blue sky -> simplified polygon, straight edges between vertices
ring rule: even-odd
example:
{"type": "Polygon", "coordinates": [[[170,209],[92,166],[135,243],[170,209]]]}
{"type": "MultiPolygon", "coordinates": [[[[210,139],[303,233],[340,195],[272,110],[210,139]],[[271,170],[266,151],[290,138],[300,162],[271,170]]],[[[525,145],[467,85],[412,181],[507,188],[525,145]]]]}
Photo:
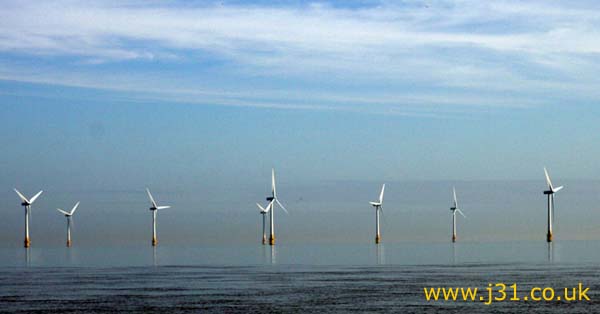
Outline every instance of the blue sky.
{"type": "MultiPolygon", "coordinates": [[[[199,140],[203,147],[220,146],[219,157],[213,157],[215,149],[204,150],[208,159],[229,160],[238,171],[244,157],[254,165],[260,152],[273,151],[271,164],[283,163],[293,154],[297,163],[313,163],[318,155],[326,155],[323,176],[339,179],[466,178],[533,178],[541,164],[560,166],[567,177],[596,178],[600,169],[592,165],[596,125],[598,92],[597,32],[599,20],[591,3],[543,2],[415,1],[398,2],[374,1],[332,2],[247,2],[109,1],[93,3],[76,1],[34,3],[6,1],[0,25],[0,98],[10,114],[48,118],[37,107],[48,108],[56,124],[45,128],[47,136],[86,130],[100,126],[109,146],[115,140],[130,148],[146,140],[176,153],[184,150],[185,141],[199,140]],[[379,161],[385,162],[388,170],[377,169],[379,161]]],[[[15,118],[4,114],[3,133],[14,133],[15,118]]],[[[22,140],[35,143],[37,137],[27,134],[22,140]]],[[[80,145],[93,146],[82,137],[80,145]]],[[[31,133],[42,125],[29,125],[31,133]]],[[[311,178],[302,167],[298,172],[311,178]]]]}
{"type": "Polygon", "coordinates": [[[39,187],[61,192],[76,191],[141,191],[148,185],[164,192],[211,194],[191,199],[197,207],[204,201],[226,209],[225,199],[214,194],[229,190],[236,209],[252,201],[255,192],[262,191],[272,166],[279,170],[284,184],[296,184],[311,192],[310,185],[328,182],[373,182],[411,180],[441,180],[448,183],[470,180],[539,180],[543,189],[543,165],[558,179],[596,179],[600,176],[598,140],[600,51],[598,6],[595,2],[499,1],[355,1],[349,2],[257,1],[182,2],[176,1],[61,1],[35,2],[4,1],[0,17],[0,103],[1,185],[9,194],[15,185],[31,194],[39,187]]]}

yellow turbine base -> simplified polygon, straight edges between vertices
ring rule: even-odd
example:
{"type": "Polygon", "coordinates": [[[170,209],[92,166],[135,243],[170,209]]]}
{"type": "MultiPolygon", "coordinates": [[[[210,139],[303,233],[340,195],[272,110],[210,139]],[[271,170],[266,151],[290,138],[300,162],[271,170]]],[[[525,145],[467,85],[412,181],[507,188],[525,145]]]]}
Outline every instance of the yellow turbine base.
{"type": "Polygon", "coordinates": [[[457,238],[456,235],[453,235],[452,237],[452,241],[453,243],[456,242],[457,238]]]}
{"type": "Polygon", "coordinates": [[[71,240],[67,240],[66,245],[67,247],[71,247],[72,245],[71,240]]]}
{"type": "Polygon", "coordinates": [[[378,244],[381,242],[381,236],[379,235],[377,235],[375,239],[375,243],[378,244]]]}
{"type": "Polygon", "coordinates": [[[152,246],[157,246],[158,241],[156,240],[158,239],[154,238],[152,240],[152,246]]]}
{"type": "Polygon", "coordinates": [[[271,245],[275,245],[275,236],[273,235],[271,235],[269,240],[269,244],[271,245]]]}
{"type": "Polygon", "coordinates": [[[29,248],[31,243],[30,244],[30,240],[29,238],[25,238],[24,242],[24,246],[25,248],[29,248]]]}
{"type": "Polygon", "coordinates": [[[551,232],[548,232],[547,235],[547,242],[549,243],[553,241],[553,236],[551,232]]]}

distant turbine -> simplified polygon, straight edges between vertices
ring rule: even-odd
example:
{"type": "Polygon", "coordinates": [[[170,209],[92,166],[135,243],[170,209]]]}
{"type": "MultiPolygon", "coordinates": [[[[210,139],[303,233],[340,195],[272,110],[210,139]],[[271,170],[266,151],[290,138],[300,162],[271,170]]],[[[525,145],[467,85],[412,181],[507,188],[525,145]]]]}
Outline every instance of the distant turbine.
{"type": "Polygon", "coordinates": [[[31,206],[37,198],[41,195],[43,191],[40,191],[29,200],[21,193],[15,188],[14,190],[22,201],[21,205],[24,206],[25,212],[25,234],[24,247],[28,248],[29,246],[30,248],[29,227],[29,218],[31,207],[31,206]]]}
{"type": "Polygon", "coordinates": [[[256,203],[256,204],[260,210],[260,214],[262,215],[262,244],[265,245],[266,243],[266,215],[270,210],[273,205],[273,201],[272,201],[265,207],[267,208],[263,208],[260,204],[256,203]]]}
{"type": "Polygon", "coordinates": [[[275,202],[276,203],[285,211],[285,212],[289,214],[285,207],[280,202],[277,197],[275,178],[275,172],[273,168],[272,170],[272,192],[271,196],[270,196],[265,199],[270,202],[270,233],[269,244],[274,246],[275,242],[274,221],[275,202]]]}
{"type": "Polygon", "coordinates": [[[71,241],[71,223],[72,217],[78,207],[80,203],[81,202],[77,202],[69,213],[59,208],[56,209],[61,213],[64,214],[67,219],[67,240],[66,245],[67,247],[71,247],[72,242],[71,241]]]}
{"type": "Polygon", "coordinates": [[[167,209],[171,207],[172,206],[158,206],[150,192],[148,188],[146,188],[147,193],[151,202],[151,207],[148,209],[152,212],[153,218],[152,239],[152,246],[156,246],[157,245],[156,226],[156,214],[158,210],[167,209]]]}
{"type": "Polygon", "coordinates": [[[376,216],[376,232],[375,243],[378,244],[381,242],[380,227],[380,220],[379,215],[381,210],[382,213],[383,195],[384,197],[385,184],[383,184],[382,187],[378,201],[370,202],[369,203],[375,208],[376,216]]]}
{"type": "Polygon", "coordinates": [[[549,175],[546,168],[544,166],[544,170],[547,184],[549,189],[543,192],[547,196],[548,202],[547,201],[548,206],[547,221],[547,242],[552,242],[553,238],[553,230],[552,225],[554,217],[554,194],[564,188],[561,186],[554,188],[549,175]]]}
{"type": "Polygon", "coordinates": [[[452,221],[453,219],[452,226],[453,226],[452,231],[452,242],[456,242],[457,237],[456,234],[456,212],[460,213],[462,216],[466,218],[466,217],[463,212],[462,212],[458,206],[456,191],[454,187],[453,190],[453,205],[450,209],[452,212],[452,221]]]}

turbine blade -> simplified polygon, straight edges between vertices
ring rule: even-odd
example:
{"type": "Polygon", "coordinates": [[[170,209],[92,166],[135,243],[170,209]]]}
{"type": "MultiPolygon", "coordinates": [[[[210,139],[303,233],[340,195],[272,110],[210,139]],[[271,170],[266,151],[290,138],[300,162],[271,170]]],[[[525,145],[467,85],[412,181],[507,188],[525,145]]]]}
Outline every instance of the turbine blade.
{"type": "Polygon", "coordinates": [[[21,193],[15,188],[14,189],[14,190],[22,201],[26,203],[29,203],[29,200],[21,193]]]}
{"type": "Polygon", "coordinates": [[[156,209],[159,210],[171,208],[171,206],[167,206],[169,205],[165,206],[157,206],[156,209]]]}
{"type": "Polygon", "coordinates": [[[283,205],[278,199],[275,199],[275,200],[280,207],[288,214],[289,214],[289,213],[285,207],[283,205]]]}
{"type": "Polygon", "coordinates": [[[146,188],[146,190],[152,205],[154,206],[152,207],[157,207],[156,203],[148,188],[146,188]]]}
{"type": "Polygon", "coordinates": [[[273,201],[271,201],[267,206],[263,208],[259,203],[256,203],[256,204],[260,210],[261,213],[268,213],[272,205],[273,201]]]}
{"type": "Polygon", "coordinates": [[[544,170],[547,183],[551,191],[552,189],[553,191],[553,186],[549,175],[546,168],[544,166],[544,170]]]}
{"type": "Polygon", "coordinates": [[[555,188],[551,191],[553,191],[555,193],[563,189],[564,187],[565,186],[560,186],[555,188]]]}
{"type": "Polygon", "coordinates": [[[39,191],[38,193],[31,198],[29,203],[32,204],[33,204],[38,197],[43,193],[43,191],[39,191]]]}
{"type": "Polygon", "coordinates": [[[79,200],[72,209],[70,213],[70,215],[73,215],[74,213],[77,209],[80,203],[79,200]]]}
{"type": "Polygon", "coordinates": [[[457,208],[458,208],[457,197],[455,188],[453,186],[453,195],[454,207],[457,208]]]}
{"type": "Polygon", "coordinates": [[[382,187],[379,198],[379,203],[382,203],[383,201],[384,192],[385,188],[385,184],[383,184],[382,187]]]}
{"type": "Polygon", "coordinates": [[[467,218],[463,212],[458,208],[455,210],[459,212],[459,214],[460,214],[465,218],[467,218]]]}
{"type": "Polygon", "coordinates": [[[276,197],[276,190],[275,175],[275,171],[273,167],[272,169],[272,195],[275,199],[276,197]]]}
{"type": "Polygon", "coordinates": [[[61,209],[57,208],[58,211],[63,214],[68,216],[71,214],[61,209]]]}

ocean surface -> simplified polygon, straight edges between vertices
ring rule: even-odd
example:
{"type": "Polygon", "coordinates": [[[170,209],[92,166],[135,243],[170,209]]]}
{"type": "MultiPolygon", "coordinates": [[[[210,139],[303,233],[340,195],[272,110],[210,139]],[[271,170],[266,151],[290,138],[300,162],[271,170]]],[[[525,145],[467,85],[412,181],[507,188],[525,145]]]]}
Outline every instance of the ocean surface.
{"type": "Polygon", "coordinates": [[[407,243],[375,245],[269,246],[175,247],[41,248],[0,248],[0,312],[13,313],[254,313],[465,313],[600,313],[600,241],[564,241],[549,245],[543,242],[452,243],[407,243]],[[577,287],[579,283],[590,288],[587,294],[591,301],[499,301],[486,305],[484,301],[427,301],[422,290],[426,287],[478,287],[483,291],[491,283],[518,284],[518,296],[523,297],[533,287],[553,287],[558,291],[564,287],[577,287]]]}

